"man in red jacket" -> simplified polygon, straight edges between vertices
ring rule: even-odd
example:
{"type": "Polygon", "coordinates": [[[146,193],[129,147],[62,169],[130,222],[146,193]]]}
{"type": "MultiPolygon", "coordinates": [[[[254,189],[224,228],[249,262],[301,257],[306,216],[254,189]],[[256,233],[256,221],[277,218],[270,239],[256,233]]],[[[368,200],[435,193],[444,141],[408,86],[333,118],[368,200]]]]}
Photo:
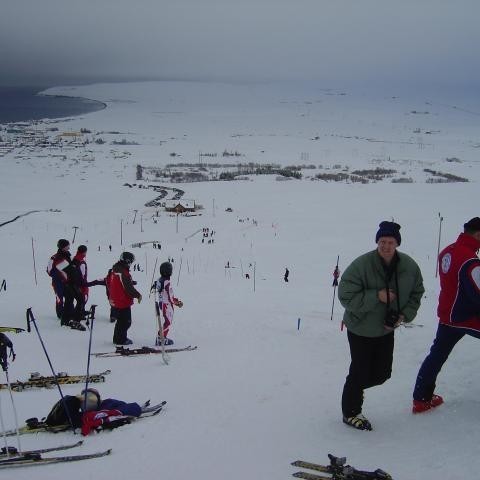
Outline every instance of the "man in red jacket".
{"type": "Polygon", "coordinates": [[[123,252],[118,262],[114,264],[106,279],[106,283],[111,310],[111,318],[116,320],[113,338],[113,343],[119,345],[129,345],[133,343],[127,336],[127,332],[131,325],[131,306],[135,297],[140,304],[142,298],[141,294],[135,289],[129,270],[131,265],[135,259],[134,255],[129,252],[123,252]]]}
{"type": "Polygon", "coordinates": [[[439,265],[441,291],[440,292],[437,313],[439,320],[438,330],[429,354],[425,359],[418,373],[413,395],[413,413],[421,413],[443,404],[443,397],[434,394],[436,379],[444,363],[455,346],[466,334],[480,339],[480,259],[476,256],[480,246],[480,217],[475,217],[464,224],[464,233],[460,234],[456,242],[446,247],[440,254],[438,259],[439,265]]]}

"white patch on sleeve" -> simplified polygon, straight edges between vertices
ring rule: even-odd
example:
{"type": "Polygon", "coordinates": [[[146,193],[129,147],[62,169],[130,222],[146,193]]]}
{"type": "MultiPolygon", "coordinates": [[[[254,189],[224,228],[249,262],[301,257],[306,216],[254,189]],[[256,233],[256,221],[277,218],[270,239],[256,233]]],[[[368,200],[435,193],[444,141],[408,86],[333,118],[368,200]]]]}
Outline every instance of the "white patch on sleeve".
{"type": "Polygon", "coordinates": [[[70,265],[68,261],[66,260],[62,260],[62,261],[58,263],[56,267],[57,267],[58,270],[63,270],[67,268],[70,265]]]}
{"type": "Polygon", "coordinates": [[[473,268],[471,272],[471,277],[478,290],[480,290],[480,266],[477,266],[473,268]]]}
{"type": "Polygon", "coordinates": [[[446,253],[441,259],[441,268],[443,273],[447,273],[449,271],[451,264],[451,255],[450,253],[446,253]]]}

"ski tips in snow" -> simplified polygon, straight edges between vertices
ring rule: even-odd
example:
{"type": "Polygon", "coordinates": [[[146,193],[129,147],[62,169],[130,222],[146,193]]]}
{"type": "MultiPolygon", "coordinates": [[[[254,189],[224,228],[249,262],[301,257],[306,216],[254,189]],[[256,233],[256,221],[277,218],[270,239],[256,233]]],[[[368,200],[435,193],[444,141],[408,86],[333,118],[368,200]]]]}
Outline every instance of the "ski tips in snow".
{"type": "Polygon", "coordinates": [[[163,401],[158,404],[154,405],[150,405],[150,401],[148,401],[148,405],[146,404],[142,405],[142,415],[147,413],[151,413],[154,412],[155,414],[160,412],[162,409],[167,403],[167,401],[163,401]]]}
{"type": "Polygon", "coordinates": [[[349,465],[346,465],[346,457],[337,457],[331,454],[327,454],[330,460],[330,465],[324,465],[298,460],[291,463],[290,465],[314,471],[324,473],[330,476],[301,471],[296,472],[292,475],[297,478],[301,478],[307,480],[393,480],[393,476],[381,469],[373,471],[367,471],[359,470],[349,465]]]}
{"type": "Polygon", "coordinates": [[[25,329],[23,328],[16,327],[0,326],[0,334],[1,332],[20,333],[25,331],[25,329]]]}
{"type": "Polygon", "coordinates": [[[31,453],[29,454],[11,457],[0,461],[0,469],[27,466],[34,466],[59,463],[78,461],[102,457],[112,454],[112,448],[104,451],[89,454],[54,457],[42,457],[40,453],[31,453]]]}
{"type": "Polygon", "coordinates": [[[81,446],[84,442],[80,439],[77,443],[61,445],[55,447],[51,447],[40,449],[24,451],[18,451],[16,447],[9,447],[11,446],[3,447],[0,451],[0,460],[5,458],[9,456],[23,456],[37,454],[46,453],[55,451],[66,450],[81,446]]]}

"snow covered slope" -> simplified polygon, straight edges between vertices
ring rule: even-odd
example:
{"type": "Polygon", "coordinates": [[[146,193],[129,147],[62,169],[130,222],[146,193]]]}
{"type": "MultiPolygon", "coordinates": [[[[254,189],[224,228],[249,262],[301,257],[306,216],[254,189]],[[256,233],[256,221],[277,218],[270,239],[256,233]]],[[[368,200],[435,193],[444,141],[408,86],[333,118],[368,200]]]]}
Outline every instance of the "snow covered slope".
{"type": "MultiPolygon", "coordinates": [[[[476,420],[480,395],[476,365],[478,344],[468,337],[459,344],[439,377],[438,388],[446,403],[435,412],[415,417],[410,413],[412,389],[418,369],[429,348],[435,332],[438,285],[435,273],[440,214],[443,218],[441,245],[454,241],[464,222],[477,214],[479,117],[466,99],[424,98],[324,89],[310,86],[242,85],[161,82],[56,88],[47,93],[83,96],[107,102],[107,109],[81,117],[35,125],[51,139],[61,133],[88,130],[89,145],[52,148],[18,146],[0,158],[0,224],[32,210],[38,210],[0,228],[0,280],[7,280],[7,290],[0,292],[1,325],[25,326],[25,308],[32,307],[55,369],[73,374],[85,372],[89,334],[60,327],[54,312],[54,299],[45,268],[59,238],[71,239],[77,226],[75,245],[88,245],[89,279],[102,278],[124,249],[134,252],[142,271],[132,273],[145,300],[133,306],[133,324],[129,333],[136,346],[153,345],[156,330],[153,303],[148,293],[155,263],[174,258],[173,285],[185,308],[176,310],[171,335],[177,345],[199,345],[196,351],[173,354],[167,367],[159,355],[106,359],[91,357],[91,373],[112,369],[105,383],[98,385],[102,394],[130,401],[168,400],[166,411],[153,418],[87,438],[81,453],[113,447],[112,456],[79,464],[46,466],[34,472],[41,478],[149,478],[153,475],[178,480],[288,479],[295,470],[289,463],[299,458],[325,464],[328,453],[347,457],[350,464],[366,469],[382,468],[398,479],[475,478],[479,467],[477,448],[480,438],[476,420]],[[336,299],[332,322],[332,273],[339,254],[341,271],[357,256],[373,248],[378,222],[393,219],[402,225],[402,250],[415,258],[423,271],[426,293],[414,327],[397,330],[393,377],[384,385],[366,392],[364,412],[375,428],[372,432],[355,431],[341,423],[340,397],[349,362],[348,342],[340,327],[343,310],[336,299]],[[198,153],[217,153],[216,161],[315,165],[303,171],[303,179],[278,182],[275,176],[249,176],[249,181],[176,184],[156,183],[184,190],[184,197],[204,206],[197,216],[173,216],[144,204],[159,195],[136,178],[136,165],[162,167],[168,163],[210,161],[198,153]],[[390,178],[366,184],[312,180],[316,174],[378,167],[396,169],[395,177],[410,177],[413,183],[392,183],[390,178]],[[426,183],[426,168],[467,178],[469,183],[426,183]],[[132,248],[133,242],[161,242],[161,250],[152,247],[132,248]],[[209,244],[197,230],[207,227],[215,232],[209,244]],[[221,157],[224,150],[240,152],[241,157],[221,157]],[[112,141],[124,139],[137,145],[112,145],[112,141]],[[291,271],[289,284],[282,281],[286,266],[291,271]]],[[[31,371],[50,372],[35,332],[11,335],[18,357],[9,370],[11,380],[26,378],[31,371]]],[[[89,302],[99,304],[93,332],[92,352],[114,350],[104,287],[91,287],[89,302]]],[[[56,389],[13,393],[19,419],[46,415],[58,396],[56,389]]],[[[23,449],[72,441],[71,433],[21,437],[23,449]]],[[[2,413],[8,429],[15,425],[8,392],[0,391],[2,413]]],[[[17,480],[31,478],[31,469],[15,471],[17,480]]],[[[77,394],[81,386],[64,386],[64,394],[77,394]]]]}

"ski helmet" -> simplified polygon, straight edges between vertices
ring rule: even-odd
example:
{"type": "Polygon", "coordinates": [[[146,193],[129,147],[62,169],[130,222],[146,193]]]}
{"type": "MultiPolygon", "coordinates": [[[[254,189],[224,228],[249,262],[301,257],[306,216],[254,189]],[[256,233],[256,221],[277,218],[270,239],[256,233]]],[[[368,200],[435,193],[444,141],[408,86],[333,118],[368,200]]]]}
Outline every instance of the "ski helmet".
{"type": "Polygon", "coordinates": [[[123,252],[120,257],[120,261],[122,261],[130,265],[135,261],[135,255],[129,252],[123,252]]]}
{"type": "Polygon", "coordinates": [[[165,262],[160,265],[160,274],[165,277],[169,277],[172,275],[173,269],[172,264],[169,262],[165,262]]]}
{"type": "Polygon", "coordinates": [[[57,243],[57,247],[58,249],[62,249],[70,245],[70,242],[68,240],[64,239],[59,239],[57,243]]]}
{"type": "Polygon", "coordinates": [[[101,400],[100,392],[93,388],[83,389],[79,397],[82,402],[81,408],[86,411],[93,410],[98,410],[100,406],[101,400]],[[86,408],[84,408],[84,402],[86,402],[86,408]]]}

